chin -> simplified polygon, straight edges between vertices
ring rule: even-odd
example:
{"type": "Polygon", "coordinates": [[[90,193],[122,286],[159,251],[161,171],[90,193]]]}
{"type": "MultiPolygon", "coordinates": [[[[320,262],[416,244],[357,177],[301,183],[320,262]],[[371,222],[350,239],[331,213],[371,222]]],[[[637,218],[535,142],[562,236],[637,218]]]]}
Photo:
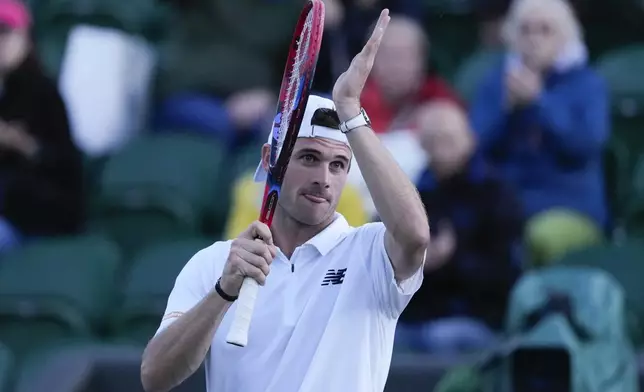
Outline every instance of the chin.
{"type": "Polygon", "coordinates": [[[299,209],[298,213],[294,215],[300,223],[310,226],[316,226],[321,224],[328,220],[333,215],[333,211],[329,211],[328,205],[323,208],[322,206],[311,208],[303,208],[299,209]]]}

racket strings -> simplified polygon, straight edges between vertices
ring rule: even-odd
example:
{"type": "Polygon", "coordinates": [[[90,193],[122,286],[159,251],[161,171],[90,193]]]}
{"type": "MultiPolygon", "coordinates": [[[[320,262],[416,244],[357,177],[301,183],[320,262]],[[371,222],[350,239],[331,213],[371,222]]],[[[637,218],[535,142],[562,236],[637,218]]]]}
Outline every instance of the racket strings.
{"type": "Polygon", "coordinates": [[[305,82],[302,77],[300,70],[306,69],[307,64],[309,60],[308,56],[311,40],[313,21],[313,12],[309,12],[297,42],[296,52],[294,57],[287,88],[286,99],[284,103],[279,132],[277,153],[281,150],[289,126],[291,122],[291,117],[299,103],[299,92],[305,82]]]}

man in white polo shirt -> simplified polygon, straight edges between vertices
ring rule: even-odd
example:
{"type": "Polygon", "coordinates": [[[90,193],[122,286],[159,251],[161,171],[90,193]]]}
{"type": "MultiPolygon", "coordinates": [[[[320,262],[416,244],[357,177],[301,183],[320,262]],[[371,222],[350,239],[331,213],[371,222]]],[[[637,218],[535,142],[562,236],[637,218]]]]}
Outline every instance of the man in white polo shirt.
{"type": "MultiPolygon", "coordinates": [[[[178,276],[159,329],[143,353],[142,382],[146,391],[167,391],[188,378],[206,358],[207,387],[209,392],[340,392],[383,391],[389,370],[397,319],[422,281],[424,260],[429,238],[429,228],[424,209],[414,188],[369,126],[368,119],[360,107],[359,98],[389,19],[388,11],[384,10],[368,43],[336,83],[332,100],[311,96],[285,178],[271,229],[257,221],[233,241],[218,242],[196,254],[178,276]],[[335,209],[353,157],[358,161],[382,221],[353,229],[335,209]],[[254,277],[261,285],[250,329],[248,345],[243,348],[227,344],[225,338],[234,314],[235,301],[245,276],[254,277]]],[[[270,146],[265,144],[255,180],[265,181],[270,146]]]]}

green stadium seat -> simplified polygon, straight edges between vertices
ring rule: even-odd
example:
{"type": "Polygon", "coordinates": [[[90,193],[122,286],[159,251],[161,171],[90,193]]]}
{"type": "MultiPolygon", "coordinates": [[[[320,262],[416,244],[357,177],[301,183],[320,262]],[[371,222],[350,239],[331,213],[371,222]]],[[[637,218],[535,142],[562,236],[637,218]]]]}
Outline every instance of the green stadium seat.
{"type": "Polygon", "coordinates": [[[94,236],[47,239],[35,241],[7,255],[0,264],[0,339],[10,346],[15,355],[21,359],[26,355],[61,340],[90,339],[103,323],[103,316],[111,307],[116,276],[121,265],[121,256],[116,245],[106,239],[94,236]]]}
{"type": "Polygon", "coordinates": [[[604,152],[604,166],[605,188],[611,211],[615,228],[623,229],[631,187],[631,181],[633,168],[631,163],[632,159],[628,148],[623,141],[617,138],[611,138],[604,152]]]}
{"type": "Polygon", "coordinates": [[[14,357],[11,351],[5,345],[0,343],[0,391],[10,391],[15,381],[15,366],[14,357]]]}
{"type": "Polygon", "coordinates": [[[113,318],[113,336],[120,341],[144,344],[152,337],[158,327],[166,306],[167,300],[178,274],[191,257],[199,251],[211,245],[214,241],[203,238],[194,238],[181,241],[176,241],[161,245],[154,246],[141,251],[134,260],[126,280],[123,295],[123,301],[113,318]]]}
{"type": "Polygon", "coordinates": [[[644,152],[644,75],[641,71],[641,66],[644,62],[644,45],[632,45],[607,53],[598,60],[597,67],[598,72],[605,78],[612,98],[613,124],[613,135],[623,140],[635,154],[644,152]]]}
{"type": "Polygon", "coordinates": [[[586,249],[570,253],[561,259],[556,264],[575,266],[588,266],[600,268],[611,274],[624,288],[629,309],[629,331],[634,343],[638,346],[644,345],[644,285],[642,285],[642,276],[644,276],[644,243],[637,241],[629,241],[618,245],[611,244],[591,247],[586,249]]]}
{"type": "Polygon", "coordinates": [[[485,75],[491,71],[493,65],[501,59],[503,55],[503,51],[483,50],[479,50],[467,59],[459,68],[456,74],[455,81],[455,87],[461,97],[467,101],[471,101],[475,95],[476,91],[485,75]]]}
{"type": "Polygon", "coordinates": [[[478,41],[478,22],[476,16],[466,8],[450,8],[440,12],[440,5],[448,3],[443,0],[438,0],[443,4],[438,4],[435,12],[430,12],[424,23],[430,38],[430,61],[440,75],[452,81],[459,66],[469,55],[477,49],[478,41]]]}
{"type": "Polygon", "coordinates": [[[640,154],[630,173],[630,180],[627,197],[623,203],[624,209],[623,219],[628,236],[633,238],[644,239],[644,154],[640,154]]]}
{"type": "Polygon", "coordinates": [[[129,255],[148,244],[163,242],[170,239],[188,238],[200,234],[207,218],[219,221],[219,231],[223,227],[228,207],[229,179],[223,158],[225,153],[222,147],[212,140],[196,136],[167,134],[141,137],[107,160],[100,180],[98,205],[95,218],[96,228],[117,241],[129,255]]]}

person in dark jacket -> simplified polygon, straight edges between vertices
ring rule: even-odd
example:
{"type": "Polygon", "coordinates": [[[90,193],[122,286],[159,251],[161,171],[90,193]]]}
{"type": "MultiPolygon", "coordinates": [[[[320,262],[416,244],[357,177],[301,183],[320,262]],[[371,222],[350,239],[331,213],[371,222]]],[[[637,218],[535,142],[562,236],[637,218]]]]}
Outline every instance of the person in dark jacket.
{"type": "Polygon", "coordinates": [[[0,217],[0,248],[4,249],[24,238],[48,236],[75,232],[80,229],[83,220],[82,163],[81,155],[72,141],[65,106],[54,82],[47,77],[39,65],[30,42],[29,31],[31,20],[29,13],[24,4],[17,0],[0,0],[0,217]]]}
{"type": "Polygon", "coordinates": [[[510,291],[522,268],[522,213],[519,201],[514,192],[494,175],[476,152],[475,143],[464,112],[458,105],[448,102],[436,102],[422,108],[418,120],[422,145],[429,155],[430,165],[418,181],[417,186],[429,219],[432,238],[427,256],[434,266],[437,262],[442,266],[435,270],[426,269],[424,283],[401,316],[397,332],[398,344],[417,350],[440,353],[456,352],[487,347],[495,342],[495,331],[501,328],[510,291]]]}
{"type": "Polygon", "coordinates": [[[519,0],[512,5],[505,25],[504,34],[509,50],[508,55],[482,83],[471,108],[471,122],[485,156],[519,192],[528,218],[526,236],[535,264],[539,265],[556,259],[572,249],[588,246],[601,241],[609,219],[605,197],[602,161],[603,151],[610,134],[609,98],[605,83],[588,64],[586,48],[582,41],[580,27],[569,4],[564,0],[519,0]]]}

